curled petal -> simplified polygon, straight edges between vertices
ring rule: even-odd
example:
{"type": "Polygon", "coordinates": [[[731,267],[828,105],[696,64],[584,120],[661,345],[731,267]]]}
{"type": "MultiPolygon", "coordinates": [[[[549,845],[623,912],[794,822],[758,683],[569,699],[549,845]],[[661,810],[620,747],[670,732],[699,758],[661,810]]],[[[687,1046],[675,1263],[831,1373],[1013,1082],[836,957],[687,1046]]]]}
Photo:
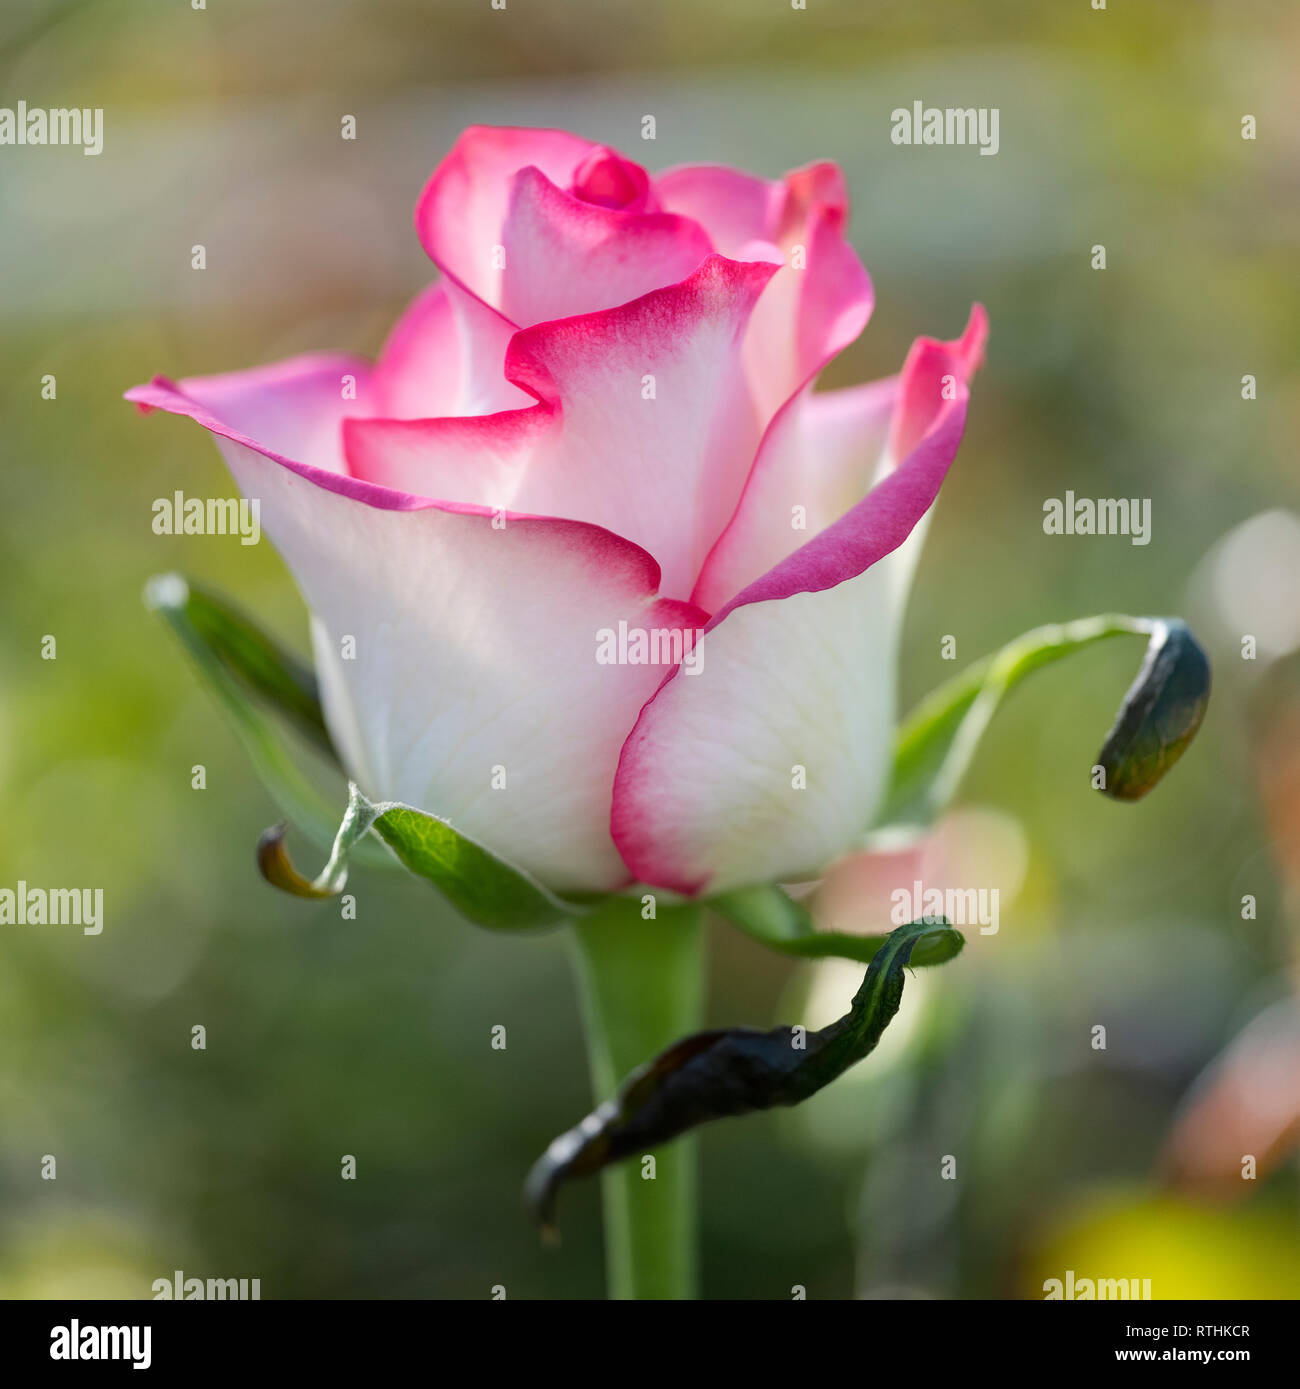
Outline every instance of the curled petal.
{"type": "Polygon", "coordinates": [[[617,306],[687,276],[712,249],[707,233],[687,217],[660,209],[647,172],[615,151],[558,131],[476,127],[466,131],[429,181],[416,210],[416,227],[427,253],[451,280],[519,327],[617,306]]]}
{"type": "Polygon", "coordinates": [[[431,497],[450,496],[479,505],[582,519],[615,531],[647,549],[662,566],[664,592],[683,597],[690,594],[705,556],[735,508],[756,446],[759,427],[738,366],[741,335],[774,267],[710,257],[687,279],[618,308],[539,325],[513,336],[505,364],[508,378],[538,402],[534,408],[481,418],[411,421],[349,420],[346,453],[357,476],[431,497]]]}
{"type": "Polygon", "coordinates": [[[762,420],[766,421],[863,330],[873,307],[872,282],[845,236],[849,204],[842,174],[834,164],[821,162],[790,173],[781,181],[767,181],[721,166],[699,165],[667,170],[654,181],[664,208],[687,215],[706,229],[719,253],[740,259],[775,257],[781,266],[765,293],[746,336],[745,367],[762,420]]]}
{"type": "MultiPolygon", "coordinates": [[[[342,442],[342,423],[350,414],[375,412],[378,402],[368,362],[360,358],[331,354],[309,354],[250,370],[187,379],[183,386],[231,431],[233,436],[257,440],[272,456],[291,457],[328,473],[347,473],[342,442]]],[[[125,396],[146,411],[166,407],[176,387],[160,376],[147,386],[136,388],[125,396]]]]}
{"type": "Polygon", "coordinates": [[[415,227],[426,252],[442,271],[487,304],[500,308],[502,270],[501,242],[514,175],[526,167],[534,167],[556,184],[567,187],[576,168],[598,147],[591,142],[560,130],[474,126],[465,130],[431,177],[415,209],[415,227]]]}
{"type": "Polygon", "coordinates": [[[631,213],[599,203],[587,202],[560,189],[536,168],[525,168],[515,176],[510,203],[501,235],[505,262],[500,285],[500,309],[514,324],[530,325],[614,307],[681,280],[693,272],[712,250],[705,231],[688,219],[668,213],[631,213]]]}

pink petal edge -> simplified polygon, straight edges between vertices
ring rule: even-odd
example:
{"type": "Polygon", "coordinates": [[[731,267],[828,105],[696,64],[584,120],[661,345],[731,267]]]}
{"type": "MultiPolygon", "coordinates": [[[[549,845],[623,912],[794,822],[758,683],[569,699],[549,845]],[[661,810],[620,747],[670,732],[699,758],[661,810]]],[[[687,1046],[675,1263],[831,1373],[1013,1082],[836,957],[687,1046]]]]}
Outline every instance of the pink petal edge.
{"type": "MultiPolygon", "coordinates": [[[[132,388],[123,394],[145,414],[158,410],[191,418],[211,432],[253,450],[322,489],[367,506],[386,511],[413,512],[431,508],[458,515],[479,516],[490,522],[499,513],[491,507],[426,498],[294,461],[224,423],[187,391],[195,385],[224,378],[187,378],[177,383],[158,375],[149,382],[132,388]]],[[[585,522],[523,512],[504,512],[505,523],[561,531],[571,543],[579,544],[612,570],[624,569],[631,579],[634,575],[647,596],[658,593],[661,574],[657,560],[641,547],[608,529],[585,522]]],[[[296,359],[228,376],[255,378],[262,382],[291,375],[307,360],[319,365],[320,357],[296,359]]],[[[661,597],[657,613],[675,615],[683,625],[701,626],[708,616],[692,604],[661,597]]]]}
{"type": "MultiPolygon", "coordinates": [[[[777,602],[799,593],[825,591],[857,576],[899,547],[932,505],[955,455],[964,430],[969,376],[980,364],[987,335],[987,316],[981,304],[975,304],[962,337],[952,344],[932,339],[916,340],[903,371],[900,408],[894,436],[905,440],[922,431],[900,463],[844,516],[751,584],[715,612],[701,633],[701,640],[738,608],[761,602],[777,602]],[[917,384],[950,374],[958,380],[955,399],[938,404],[918,391],[917,384]]],[[[646,702],[622,750],[615,778],[610,834],[636,880],[695,897],[707,888],[709,877],[687,876],[681,866],[662,857],[651,815],[672,819],[672,806],[658,806],[653,812],[641,803],[639,783],[654,757],[652,724],[656,723],[660,698],[682,670],[679,666],[668,672],[651,699],[646,702]]]]}

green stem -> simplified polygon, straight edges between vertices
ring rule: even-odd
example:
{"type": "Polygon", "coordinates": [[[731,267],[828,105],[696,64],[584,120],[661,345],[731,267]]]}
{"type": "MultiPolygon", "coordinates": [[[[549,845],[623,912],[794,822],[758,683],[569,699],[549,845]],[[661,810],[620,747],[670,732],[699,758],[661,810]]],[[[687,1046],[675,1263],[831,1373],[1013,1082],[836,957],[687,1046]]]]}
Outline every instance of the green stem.
{"type": "MultiPolygon", "coordinates": [[[[688,1033],[700,1029],[704,999],[703,908],[693,905],[657,906],[654,920],[643,920],[641,898],[613,899],[575,925],[577,972],[596,1103],[607,1100],[627,1074],[688,1033]]],[[[619,1163],[601,1173],[609,1297],[619,1299],[683,1299],[697,1295],[697,1153],[693,1139],[682,1138],[661,1149],[619,1163]]]]}

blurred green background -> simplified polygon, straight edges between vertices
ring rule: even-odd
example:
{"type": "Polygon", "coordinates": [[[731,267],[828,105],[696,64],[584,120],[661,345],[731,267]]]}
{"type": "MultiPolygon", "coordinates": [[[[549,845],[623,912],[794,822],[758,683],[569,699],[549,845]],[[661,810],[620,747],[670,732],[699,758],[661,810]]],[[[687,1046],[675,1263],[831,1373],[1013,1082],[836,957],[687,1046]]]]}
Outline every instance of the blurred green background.
{"type": "MultiPolygon", "coordinates": [[[[1155,1296],[1300,1294],[1297,1164],[1300,1068],[1300,678],[1286,656],[1299,636],[1300,138],[1295,77],[1300,11],[1285,1],[1012,3],[732,0],[485,0],[212,0],[199,12],[185,0],[6,1],[0,16],[0,104],[103,106],[105,151],[0,148],[0,455],[4,458],[0,884],[102,885],[106,929],[0,927],[0,1296],[144,1296],[159,1276],[260,1277],[263,1296],[600,1296],[602,1280],[596,1185],[566,1195],[564,1245],[543,1250],[520,1209],[520,1182],[534,1156],[587,1108],[586,1071],[564,938],[496,937],[458,922],[415,880],[358,874],[358,920],[275,893],[256,876],[252,844],[277,812],[165,629],[139,602],[147,576],[173,567],[226,590],[276,630],[306,644],[301,602],[270,546],[152,534],[152,499],[231,490],[214,446],[190,423],[139,420],[119,393],[147,377],[224,371],[319,347],[374,352],[404,303],[431,278],[409,216],[426,176],[467,122],[560,125],[618,146],[653,169],[686,160],[727,161],[771,176],[820,156],[842,162],[855,200],[853,236],[877,285],[874,322],[826,378],[835,385],[895,371],[915,334],[955,335],[973,299],[989,307],[993,336],[961,453],[932,525],[908,616],[903,705],[952,673],[939,641],[954,634],[961,664],[1038,623],[1107,610],[1186,614],[1210,647],[1217,685],[1202,738],[1149,802],[1117,806],[1089,790],[1087,772],[1141,651],[1115,642],[1035,677],[999,719],[971,772],[953,833],[1002,892],[1001,927],[943,970],[917,978],[877,1056],[799,1111],[720,1124],[703,1135],[703,1285],[709,1297],[1038,1296],[1050,1276],[1151,1277],[1155,1296]],[[1001,153],[891,145],[889,111],[913,102],[1000,108],[1001,153]],[[1044,536],[1042,502],[1065,493],[1152,498],[1153,542],[1044,536]],[[1256,1153],[1259,1177],[1241,1181],[1240,1154],[1256,1153]],[[1241,660],[1241,634],[1258,635],[1259,659],[1241,660]],[[339,140],[342,115],[357,116],[359,140],[339,140]]],[[[792,967],[719,925],[711,940],[710,1022],[823,1021],[845,1005],[858,979],[851,966],[792,967]]]]}

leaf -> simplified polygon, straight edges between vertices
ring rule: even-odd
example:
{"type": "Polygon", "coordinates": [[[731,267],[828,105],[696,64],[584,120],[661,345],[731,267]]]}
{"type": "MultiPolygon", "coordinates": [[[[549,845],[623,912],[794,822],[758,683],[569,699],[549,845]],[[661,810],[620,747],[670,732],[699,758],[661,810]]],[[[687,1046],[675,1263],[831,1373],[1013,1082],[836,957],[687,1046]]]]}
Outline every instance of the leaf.
{"type": "Polygon", "coordinates": [[[186,617],[217,659],[247,688],[287,719],[336,764],[340,764],[324,719],[315,671],[237,609],[214,594],[187,583],[186,617]]]}
{"type": "MultiPolygon", "coordinates": [[[[809,912],[778,885],[759,885],[730,891],[709,900],[708,905],[755,940],[778,952],[801,958],[842,958],[866,964],[870,962],[889,937],[885,935],[862,935],[816,929],[809,912]]],[[[916,968],[946,962],[960,947],[951,945],[956,932],[921,943],[910,962],[916,968]]]]}
{"type": "Polygon", "coordinates": [[[1010,691],[1030,673],[1100,641],[1123,635],[1145,635],[1150,639],[1146,659],[1121,708],[1119,718],[1098,759],[1107,769],[1108,794],[1131,800],[1151,789],[1183,752],[1202,721],[1209,690],[1209,663],[1190,629],[1179,619],[1134,618],[1117,613],[1036,628],[983,659],[928,695],[901,726],[896,741],[892,785],[877,824],[929,824],[950,803],[991,720],[1010,691]]]}
{"type": "MultiPolygon", "coordinates": [[[[336,836],[337,813],[300,769],[277,726],[267,718],[262,705],[270,702],[319,743],[324,729],[312,675],[233,609],[194,588],[179,574],[164,574],[149,580],[144,592],[145,605],[162,616],[185,647],[207,687],[215,695],[250,756],[258,775],[289,820],[319,848],[330,848],[336,836]],[[320,720],[317,734],[309,731],[320,720]]],[[[367,863],[391,865],[391,857],[375,846],[359,846],[367,863]]]]}
{"type": "Polygon", "coordinates": [[[571,1130],[554,1140],[529,1173],[525,1187],[526,1202],[544,1230],[552,1230],[559,1186],[571,1178],[593,1173],[630,1155],[644,1153],[689,1130],[715,1119],[802,1102],[870,1053],[899,1007],[904,983],[903,972],[918,947],[927,944],[933,952],[955,955],[963,943],[962,936],[941,919],[923,919],[895,929],[879,945],[847,1015],[817,1032],[782,1026],[767,1032],[746,1028],[707,1031],[685,1038],[628,1076],[616,1093],[571,1130]]]}
{"type": "Polygon", "coordinates": [[[1112,798],[1130,801],[1140,799],[1159,781],[1187,748],[1205,716],[1211,680],[1207,656],[1184,621],[1174,619],[1158,622],[1141,669],[1127,693],[1114,726],[1097,758],[1105,773],[1104,785],[1099,789],[1112,798]]]}
{"type": "Polygon", "coordinates": [[[269,882],[295,895],[316,898],[337,896],[346,885],[348,860],[370,832],[379,836],[407,869],[431,882],[463,916],[484,927],[518,931],[554,924],[583,913],[582,906],[562,900],[521,869],[507,863],[441,819],[414,808],[395,802],[372,803],[350,782],[348,807],[334,841],[329,860],[315,880],[308,880],[294,868],[283,845],[283,826],[266,831],[258,845],[258,865],[269,882]]]}

